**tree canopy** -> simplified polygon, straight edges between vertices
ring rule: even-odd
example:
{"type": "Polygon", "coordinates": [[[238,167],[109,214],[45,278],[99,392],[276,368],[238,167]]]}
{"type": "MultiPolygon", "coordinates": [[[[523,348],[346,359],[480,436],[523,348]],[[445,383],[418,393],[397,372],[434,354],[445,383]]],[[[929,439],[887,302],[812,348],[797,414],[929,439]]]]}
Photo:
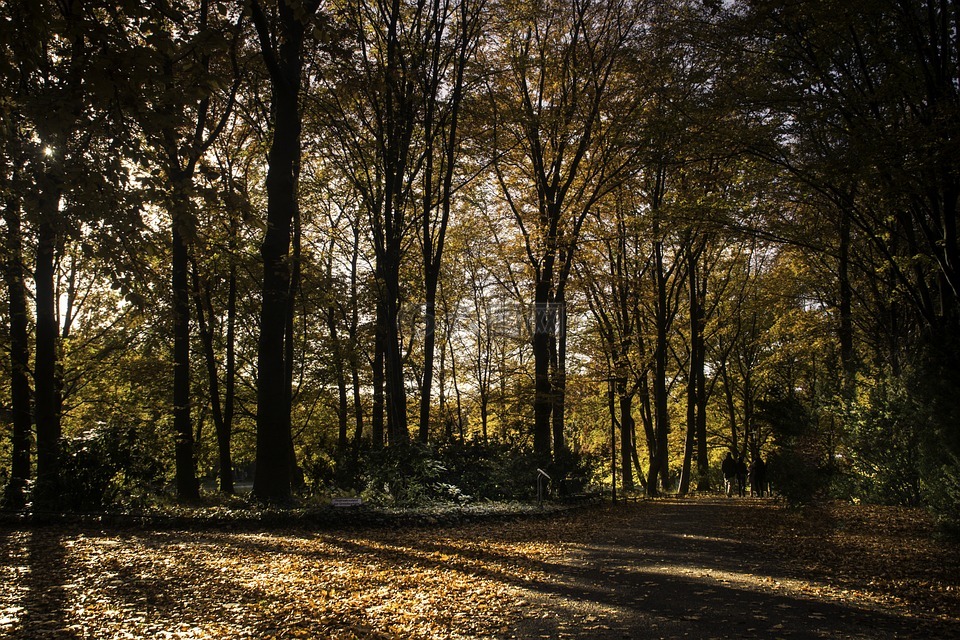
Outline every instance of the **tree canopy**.
{"type": "Polygon", "coordinates": [[[352,491],[389,500],[535,495],[539,467],[565,492],[587,479],[652,494],[718,487],[724,454],[769,461],[771,478],[780,493],[798,501],[823,495],[935,506],[946,522],[960,522],[960,246],[956,232],[960,192],[960,64],[955,0],[890,0],[849,2],[580,0],[394,0],[387,2],[224,0],[10,0],[0,7],[0,176],[4,237],[2,445],[6,505],[60,508],[140,500],[168,491],[195,501],[204,482],[231,494],[237,481],[251,480],[258,501],[283,504],[297,496],[352,491]]]}

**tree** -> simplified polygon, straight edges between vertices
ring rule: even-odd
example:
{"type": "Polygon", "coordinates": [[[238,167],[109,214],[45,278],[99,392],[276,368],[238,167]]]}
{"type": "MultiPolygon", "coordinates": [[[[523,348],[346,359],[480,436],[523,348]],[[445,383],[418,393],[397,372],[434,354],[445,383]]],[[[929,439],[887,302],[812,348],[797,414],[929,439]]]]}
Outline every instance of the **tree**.
{"type": "Polygon", "coordinates": [[[424,121],[424,138],[427,146],[423,180],[423,201],[421,242],[425,307],[425,321],[423,379],[421,386],[419,440],[427,443],[429,433],[432,386],[436,337],[436,300],[441,272],[443,253],[455,186],[453,182],[459,158],[461,143],[461,112],[467,89],[467,66],[472,60],[479,41],[485,2],[461,0],[457,3],[435,0],[429,15],[427,34],[434,34],[432,42],[428,42],[430,61],[423,91],[427,97],[424,121]]]}
{"type": "Polygon", "coordinates": [[[258,499],[267,502],[285,502],[290,498],[293,469],[288,380],[285,360],[288,353],[285,340],[292,295],[289,256],[294,222],[300,214],[297,189],[300,159],[301,131],[300,93],[302,85],[303,57],[307,31],[319,9],[320,0],[306,0],[302,2],[278,2],[267,11],[259,0],[251,0],[249,6],[272,89],[272,138],[269,154],[269,168],[266,181],[268,200],[266,229],[260,251],[263,262],[263,278],[258,359],[257,444],[257,468],[253,492],[258,499]]]}
{"type": "MultiPolygon", "coordinates": [[[[29,351],[29,336],[26,276],[23,247],[22,213],[20,204],[12,194],[18,191],[19,172],[15,165],[2,168],[3,191],[7,193],[3,203],[3,217],[6,227],[6,243],[3,256],[5,282],[7,286],[9,306],[10,381],[12,423],[12,455],[9,484],[4,488],[3,503],[6,508],[19,509],[27,502],[25,493],[31,474],[31,438],[32,422],[29,351]]],[[[13,140],[4,140],[4,148],[11,152],[3,157],[15,159],[13,140]]],[[[8,121],[8,114],[4,114],[3,121],[8,121]]]]}
{"type": "Polygon", "coordinates": [[[8,130],[19,140],[23,171],[16,196],[22,214],[35,235],[33,277],[35,312],[34,389],[37,454],[35,504],[47,507],[56,506],[59,494],[63,398],[63,340],[58,312],[58,262],[68,238],[89,234],[109,246],[111,233],[137,232],[139,213],[129,200],[129,171],[122,158],[131,156],[134,144],[118,110],[112,70],[116,46],[110,14],[99,14],[83,3],[9,2],[9,24],[18,24],[17,36],[4,41],[15,78],[19,125],[8,130]],[[102,220],[110,220],[113,225],[101,225],[102,220]],[[122,210],[127,216],[112,215],[122,210]]]}
{"type": "Polygon", "coordinates": [[[487,62],[490,67],[503,69],[490,82],[491,141],[494,176],[523,240],[533,280],[533,344],[535,389],[533,439],[537,456],[562,458],[564,454],[564,401],[566,356],[565,297],[583,223],[592,206],[630,169],[629,154],[620,153],[626,140],[618,126],[631,120],[637,100],[620,85],[623,56],[632,43],[643,6],[620,2],[601,3],[577,2],[546,2],[536,8],[504,6],[498,21],[501,37],[487,62]]]}
{"type": "MultiPolygon", "coordinates": [[[[142,100],[133,107],[142,132],[154,155],[149,163],[160,168],[162,180],[156,187],[162,195],[161,203],[170,218],[171,226],[174,357],[173,362],[173,411],[176,440],[176,484],[178,497],[183,500],[196,500],[199,496],[196,469],[194,434],[191,413],[191,298],[199,282],[199,274],[194,274],[195,285],[191,286],[189,271],[193,244],[197,235],[195,175],[198,165],[227,123],[233,103],[233,93],[228,90],[222,97],[217,95],[224,67],[230,67],[221,58],[235,51],[224,24],[218,22],[208,0],[176,4],[174,12],[146,13],[131,24],[127,33],[129,57],[143,65],[134,76],[150,79],[128,95],[130,100],[142,100]]],[[[196,311],[208,360],[211,346],[201,304],[196,311]]],[[[218,406],[215,412],[218,424],[223,422],[218,406]]]]}

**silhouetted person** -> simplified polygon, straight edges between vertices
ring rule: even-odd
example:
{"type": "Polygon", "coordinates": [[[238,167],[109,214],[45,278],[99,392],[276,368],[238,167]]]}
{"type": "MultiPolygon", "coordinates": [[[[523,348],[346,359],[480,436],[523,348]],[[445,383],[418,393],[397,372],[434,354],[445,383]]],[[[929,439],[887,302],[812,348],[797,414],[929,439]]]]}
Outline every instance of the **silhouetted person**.
{"type": "Polygon", "coordinates": [[[721,466],[721,470],[724,477],[726,494],[728,498],[732,495],[734,484],[736,480],[736,462],[733,457],[731,452],[728,451],[727,455],[723,461],[721,466]]]}
{"type": "Polygon", "coordinates": [[[750,471],[751,483],[751,493],[760,497],[764,496],[766,492],[766,465],[761,457],[758,455],[754,461],[750,471]]]}
{"type": "Polygon", "coordinates": [[[743,456],[740,456],[736,462],[736,477],[738,493],[738,497],[745,497],[746,493],[746,485],[748,469],[743,456]]]}

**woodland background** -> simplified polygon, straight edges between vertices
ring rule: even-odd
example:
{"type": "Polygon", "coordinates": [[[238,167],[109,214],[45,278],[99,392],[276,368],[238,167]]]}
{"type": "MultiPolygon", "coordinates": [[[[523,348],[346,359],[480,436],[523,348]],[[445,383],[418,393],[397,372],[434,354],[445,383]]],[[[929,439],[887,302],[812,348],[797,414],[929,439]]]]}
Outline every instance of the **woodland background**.
{"type": "Polygon", "coordinates": [[[548,0],[238,0],[8,0],[0,6],[0,177],[4,246],[1,467],[7,508],[86,509],[200,498],[202,485],[230,494],[246,479],[258,501],[288,505],[294,496],[356,495],[389,503],[535,497],[537,468],[548,470],[558,491],[579,492],[584,481],[610,481],[612,461],[619,487],[654,494],[718,488],[724,452],[768,458],[774,486],[792,501],[822,496],[932,507],[946,525],[960,524],[960,312],[957,213],[960,190],[960,7],[955,0],[748,1],[548,0]]]}

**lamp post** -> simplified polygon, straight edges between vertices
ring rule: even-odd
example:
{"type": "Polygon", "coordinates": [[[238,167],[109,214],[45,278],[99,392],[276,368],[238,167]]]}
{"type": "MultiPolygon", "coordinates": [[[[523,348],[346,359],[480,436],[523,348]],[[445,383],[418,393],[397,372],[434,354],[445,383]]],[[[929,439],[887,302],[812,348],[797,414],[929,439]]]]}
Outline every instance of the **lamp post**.
{"type": "Polygon", "coordinates": [[[616,479],[617,467],[616,429],[617,425],[615,402],[615,395],[616,389],[622,378],[611,375],[606,378],[608,385],[608,401],[611,420],[611,489],[612,503],[617,504],[617,499],[616,479]]]}

